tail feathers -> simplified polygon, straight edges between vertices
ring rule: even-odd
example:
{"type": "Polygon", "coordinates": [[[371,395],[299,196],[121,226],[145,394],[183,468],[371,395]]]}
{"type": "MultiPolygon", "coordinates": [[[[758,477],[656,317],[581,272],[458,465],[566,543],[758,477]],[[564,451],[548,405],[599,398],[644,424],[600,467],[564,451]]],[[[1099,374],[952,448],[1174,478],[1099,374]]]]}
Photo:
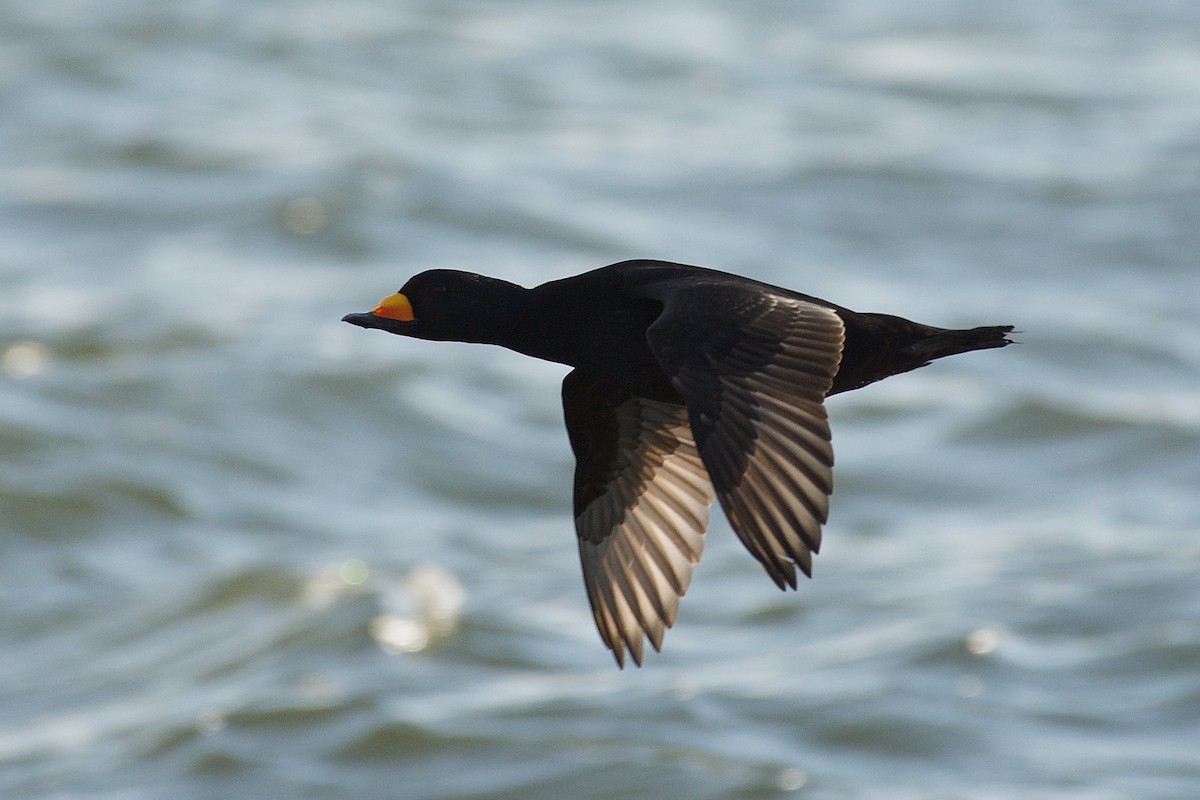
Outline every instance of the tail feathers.
{"type": "Polygon", "coordinates": [[[1014,326],[986,326],[960,330],[947,329],[938,331],[920,339],[902,348],[901,352],[922,364],[944,357],[977,350],[996,348],[1005,346],[1014,342],[1006,335],[1012,332],[1014,326]]]}
{"type": "Polygon", "coordinates": [[[881,379],[922,367],[936,359],[977,350],[1003,347],[1013,342],[1007,337],[1013,326],[988,326],[960,330],[939,328],[884,314],[842,314],[846,327],[846,335],[840,367],[828,395],[859,388],[881,379]]]}

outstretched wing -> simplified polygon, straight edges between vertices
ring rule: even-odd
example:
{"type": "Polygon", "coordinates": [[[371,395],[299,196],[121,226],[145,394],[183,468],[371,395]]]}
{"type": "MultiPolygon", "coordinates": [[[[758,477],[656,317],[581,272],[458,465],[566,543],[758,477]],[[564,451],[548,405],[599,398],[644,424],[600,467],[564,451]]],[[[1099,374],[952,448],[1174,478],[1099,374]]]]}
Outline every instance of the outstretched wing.
{"type": "MultiPolygon", "coordinates": [[[[734,531],[779,587],[796,587],[796,566],[810,576],[812,554],[819,550],[822,523],[826,522],[832,485],[833,451],[824,400],[839,367],[845,327],[833,309],[795,297],[714,279],[683,285],[676,283],[662,293],[663,312],[646,333],[652,350],[687,406],[696,446],[734,531]]],[[[655,296],[653,284],[645,292],[655,296]]]]}
{"type": "Polygon", "coordinates": [[[694,442],[685,406],[641,398],[575,370],[563,382],[563,404],[569,438],[577,460],[574,491],[575,520],[585,584],[598,631],[622,668],[627,650],[636,664],[641,665],[645,637],[659,650],[665,630],[673,624],[680,599],[686,591],[702,551],[714,491],[694,442]]]}

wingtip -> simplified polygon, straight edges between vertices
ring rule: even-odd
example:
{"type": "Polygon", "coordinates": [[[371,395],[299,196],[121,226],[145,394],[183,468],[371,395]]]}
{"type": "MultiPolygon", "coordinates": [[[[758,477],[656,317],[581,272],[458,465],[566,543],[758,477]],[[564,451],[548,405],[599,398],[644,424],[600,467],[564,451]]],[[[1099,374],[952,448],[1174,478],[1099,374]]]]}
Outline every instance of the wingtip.
{"type": "Polygon", "coordinates": [[[786,569],[780,568],[776,569],[764,564],[764,569],[772,580],[781,591],[794,590],[798,590],[798,583],[795,569],[786,569]]]}
{"type": "Polygon", "coordinates": [[[626,654],[628,654],[633,666],[640,668],[642,665],[642,655],[632,649],[627,650],[623,644],[611,649],[615,661],[620,670],[626,669],[626,654]]]}

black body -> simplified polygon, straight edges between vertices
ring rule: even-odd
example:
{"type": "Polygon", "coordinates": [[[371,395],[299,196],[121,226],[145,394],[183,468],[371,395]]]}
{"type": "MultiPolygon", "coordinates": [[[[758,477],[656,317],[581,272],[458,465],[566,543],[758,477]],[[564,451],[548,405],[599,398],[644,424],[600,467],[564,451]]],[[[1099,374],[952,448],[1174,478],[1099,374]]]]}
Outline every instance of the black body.
{"type": "Polygon", "coordinates": [[[834,464],[824,398],[920,367],[940,357],[1008,345],[1011,325],[947,330],[884,314],[859,313],[813,297],[719,271],[659,261],[626,261],[529,289],[471,273],[435,269],[415,276],[400,291],[411,305],[413,319],[403,321],[372,313],[347,315],[345,322],[416,338],[494,344],[574,368],[562,385],[568,435],[577,459],[574,508],[585,581],[600,634],[622,666],[626,649],[641,664],[644,635],[658,649],[700,557],[710,504],[719,501],[737,535],[780,587],[796,587],[796,568],[809,575],[827,513],[834,464]]]}

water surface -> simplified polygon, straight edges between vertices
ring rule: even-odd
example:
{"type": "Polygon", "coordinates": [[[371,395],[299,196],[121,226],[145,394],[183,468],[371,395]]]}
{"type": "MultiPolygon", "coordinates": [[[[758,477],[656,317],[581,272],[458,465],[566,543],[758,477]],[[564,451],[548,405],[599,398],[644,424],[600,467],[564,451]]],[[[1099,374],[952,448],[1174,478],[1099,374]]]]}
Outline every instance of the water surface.
{"type": "Polygon", "coordinates": [[[19,798],[299,797],[342,798],[1194,798],[1200,790],[1200,591],[1200,269],[1200,7],[1185,3],[665,2],[27,2],[0,5],[0,797],[19,798]],[[571,458],[558,407],[562,368],[488,348],[405,341],[340,324],[426,267],[470,268],[530,285],[630,257],[660,257],[732,270],[862,309],[947,325],[1017,324],[1022,346],[956,358],[831,401],[838,484],[814,581],[780,594],[719,519],[675,629],[643,669],[618,672],[594,631],[581,584],[569,511],[571,458]]]}

